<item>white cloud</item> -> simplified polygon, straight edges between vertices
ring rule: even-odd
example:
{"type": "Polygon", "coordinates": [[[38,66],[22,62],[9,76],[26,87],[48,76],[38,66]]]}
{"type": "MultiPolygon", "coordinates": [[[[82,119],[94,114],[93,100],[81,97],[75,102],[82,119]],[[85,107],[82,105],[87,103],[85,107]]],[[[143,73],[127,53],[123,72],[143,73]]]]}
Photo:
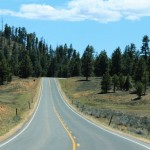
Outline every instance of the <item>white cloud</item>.
{"type": "Polygon", "coordinates": [[[4,15],[8,15],[12,16],[25,18],[32,19],[56,20],[77,21],[92,20],[105,23],[110,22],[118,21],[122,19],[133,20],[137,20],[142,18],[143,17],[150,17],[150,1],[148,0],[85,0],[70,0],[72,1],[68,2],[67,6],[63,8],[55,8],[49,5],[33,4],[22,4],[19,11],[13,11],[5,9],[0,9],[0,14],[4,15]]]}

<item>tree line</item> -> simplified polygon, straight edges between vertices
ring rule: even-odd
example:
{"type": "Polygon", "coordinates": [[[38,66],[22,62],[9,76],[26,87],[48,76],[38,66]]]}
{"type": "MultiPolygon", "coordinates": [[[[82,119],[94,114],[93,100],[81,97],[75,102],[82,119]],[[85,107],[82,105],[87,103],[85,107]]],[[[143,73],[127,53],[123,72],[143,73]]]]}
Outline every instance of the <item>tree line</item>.
{"type": "Polygon", "coordinates": [[[79,52],[73,48],[72,44],[68,46],[67,44],[59,45],[55,48],[53,48],[47,44],[43,38],[39,39],[35,33],[28,33],[24,27],[14,28],[16,27],[11,27],[6,24],[3,29],[0,33],[0,85],[11,81],[12,76],[18,76],[22,78],[26,78],[31,76],[36,77],[46,76],[51,77],[65,77],[84,76],[87,81],[90,76],[102,77],[102,91],[106,93],[110,88],[113,83],[113,90],[115,91],[119,84],[120,90],[128,90],[130,83],[131,78],[138,85],[143,84],[145,91],[150,80],[150,63],[149,38],[146,34],[143,38],[141,42],[141,49],[139,50],[137,49],[135,44],[131,43],[132,44],[126,46],[123,52],[119,46],[112,53],[111,57],[108,57],[107,52],[103,50],[99,52],[101,53],[95,54],[93,45],[87,45],[81,57],[79,52]]]}
{"type": "Polygon", "coordinates": [[[31,76],[36,77],[42,77],[46,76],[51,77],[61,77],[80,76],[81,74],[81,61],[79,52],[78,52],[73,48],[72,43],[68,48],[67,44],[57,46],[54,50],[52,46],[48,46],[48,45],[43,38],[39,39],[36,35],[35,33],[28,33],[25,28],[26,27],[18,27],[20,28],[11,27],[6,24],[3,29],[0,33],[0,84],[3,84],[11,81],[13,75],[14,76],[18,76],[22,78],[27,78],[31,76]]]}

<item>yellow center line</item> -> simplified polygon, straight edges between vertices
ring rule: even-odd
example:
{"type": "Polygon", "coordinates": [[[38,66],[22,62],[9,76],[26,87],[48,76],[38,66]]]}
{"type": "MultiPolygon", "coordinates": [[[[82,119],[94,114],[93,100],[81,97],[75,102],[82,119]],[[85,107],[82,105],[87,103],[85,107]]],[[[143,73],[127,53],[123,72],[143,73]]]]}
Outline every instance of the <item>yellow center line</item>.
{"type": "MultiPolygon", "coordinates": [[[[76,150],[76,144],[74,139],[70,132],[67,128],[64,122],[63,121],[63,120],[58,113],[54,105],[53,100],[52,103],[54,112],[56,115],[61,124],[66,131],[72,142],[72,150],[76,150]]],[[[50,85],[50,79],[49,81],[49,87],[50,85]]]]}
{"type": "Polygon", "coordinates": [[[54,113],[55,113],[61,124],[66,131],[72,142],[72,150],[76,150],[76,144],[73,137],[63,122],[60,118],[60,117],[57,111],[56,110],[55,106],[53,106],[54,113]]]}

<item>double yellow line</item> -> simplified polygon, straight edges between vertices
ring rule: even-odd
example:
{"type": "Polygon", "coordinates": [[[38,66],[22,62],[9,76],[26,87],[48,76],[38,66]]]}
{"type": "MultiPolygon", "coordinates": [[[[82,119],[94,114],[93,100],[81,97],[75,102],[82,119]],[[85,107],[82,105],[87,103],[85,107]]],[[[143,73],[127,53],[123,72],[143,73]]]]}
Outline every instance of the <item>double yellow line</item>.
{"type": "MultiPolygon", "coordinates": [[[[72,150],[76,150],[76,144],[74,139],[70,132],[65,125],[62,119],[56,109],[52,100],[53,106],[53,110],[61,124],[66,131],[72,142],[72,150]]],[[[50,85],[50,79],[49,81],[49,87],[50,85]]]]}

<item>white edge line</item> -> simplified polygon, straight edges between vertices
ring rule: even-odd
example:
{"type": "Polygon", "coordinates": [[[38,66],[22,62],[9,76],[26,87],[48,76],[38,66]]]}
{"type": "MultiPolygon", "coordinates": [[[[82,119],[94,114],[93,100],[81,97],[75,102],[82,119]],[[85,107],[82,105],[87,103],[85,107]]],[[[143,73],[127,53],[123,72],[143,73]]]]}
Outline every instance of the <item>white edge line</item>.
{"type": "Polygon", "coordinates": [[[32,117],[25,127],[16,135],[12,137],[12,138],[0,145],[0,148],[4,146],[15,139],[25,131],[29,126],[33,120],[35,116],[40,105],[42,92],[43,90],[43,78],[41,82],[42,82],[41,85],[42,83],[41,87],[41,91],[39,100],[38,105],[32,117]]]}
{"type": "Polygon", "coordinates": [[[120,135],[116,133],[110,131],[104,128],[102,128],[102,127],[97,125],[91,121],[88,120],[82,116],[78,113],[74,111],[64,99],[61,93],[59,87],[58,89],[58,84],[55,78],[55,82],[59,93],[63,101],[70,110],[78,116],[89,123],[97,127],[102,130],[112,134],[113,135],[117,136],[121,138],[131,142],[141,146],[150,150],[150,147],[144,145],[135,141],[120,135]]]}

